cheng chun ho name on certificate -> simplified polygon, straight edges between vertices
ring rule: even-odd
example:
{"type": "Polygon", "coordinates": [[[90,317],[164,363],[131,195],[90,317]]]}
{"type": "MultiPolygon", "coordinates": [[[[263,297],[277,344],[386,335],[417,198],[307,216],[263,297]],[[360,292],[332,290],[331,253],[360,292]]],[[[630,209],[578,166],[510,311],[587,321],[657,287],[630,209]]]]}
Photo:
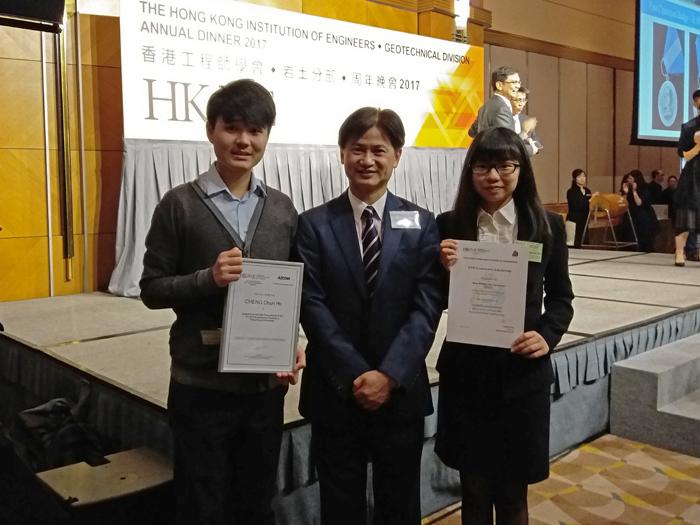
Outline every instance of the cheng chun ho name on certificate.
{"type": "Polygon", "coordinates": [[[447,341],[503,348],[509,348],[515,339],[523,332],[524,324],[528,261],[528,247],[521,244],[507,244],[467,241],[458,241],[458,262],[451,268],[448,307],[447,332],[447,341]]]}
{"type": "Polygon", "coordinates": [[[303,263],[243,259],[243,272],[239,280],[230,284],[224,314],[219,361],[219,372],[275,373],[292,371],[295,360],[298,335],[303,263]]]}

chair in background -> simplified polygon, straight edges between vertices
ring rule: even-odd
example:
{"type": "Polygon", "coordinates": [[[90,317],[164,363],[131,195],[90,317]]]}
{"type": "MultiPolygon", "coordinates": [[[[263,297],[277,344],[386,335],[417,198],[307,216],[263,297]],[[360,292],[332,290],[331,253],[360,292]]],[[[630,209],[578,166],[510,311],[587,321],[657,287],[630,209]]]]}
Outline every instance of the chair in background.
{"type": "Polygon", "coordinates": [[[618,249],[638,246],[638,239],[626,199],[615,193],[606,193],[597,195],[590,200],[589,211],[582,235],[582,248],[588,248],[618,249]],[[614,228],[622,223],[625,215],[628,219],[634,241],[627,241],[619,240],[614,228]],[[603,228],[602,238],[599,243],[585,243],[588,234],[590,242],[590,230],[603,228]]]}

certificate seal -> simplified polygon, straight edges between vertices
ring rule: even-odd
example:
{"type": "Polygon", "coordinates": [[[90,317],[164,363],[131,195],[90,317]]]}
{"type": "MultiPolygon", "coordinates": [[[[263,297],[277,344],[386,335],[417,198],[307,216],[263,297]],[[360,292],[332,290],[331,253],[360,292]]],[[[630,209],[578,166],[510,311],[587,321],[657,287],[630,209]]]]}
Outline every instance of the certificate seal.
{"type": "Polygon", "coordinates": [[[659,90],[657,101],[657,105],[659,116],[663,124],[667,127],[671,126],[676,119],[678,107],[678,102],[676,89],[672,82],[666,79],[662,84],[659,90]]]}

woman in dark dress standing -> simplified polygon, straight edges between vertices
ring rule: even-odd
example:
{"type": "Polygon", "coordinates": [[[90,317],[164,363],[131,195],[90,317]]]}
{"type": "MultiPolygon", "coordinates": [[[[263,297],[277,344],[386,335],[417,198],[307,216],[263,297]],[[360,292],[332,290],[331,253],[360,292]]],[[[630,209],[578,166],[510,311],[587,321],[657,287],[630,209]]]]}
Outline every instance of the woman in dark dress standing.
{"type": "MultiPolygon", "coordinates": [[[[686,163],[682,170],[677,189],[674,195],[674,206],[675,216],[674,220],[675,240],[675,266],[685,266],[684,248],[689,235],[696,235],[700,230],[700,156],[700,114],[682,125],[678,148],[679,155],[683,157],[686,163]]],[[[693,103],[697,111],[700,112],[700,89],[693,93],[693,103]]]]}
{"type": "Polygon", "coordinates": [[[582,242],[582,234],[588,217],[590,201],[593,195],[590,189],[586,187],[587,177],[583,169],[577,168],[572,171],[572,181],[570,189],[567,192],[568,211],[566,220],[576,223],[574,247],[579,248],[582,242]]]}
{"type": "MultiPolygon", "coordinates": [[[[658,220],[651,204],[651,200],[641,171],[637,170],[633,170],[624,176],[621,183],[620,193],[627,201],[632,222],[637,238],[639,251],[646,252],[654,252],[654,240],[659,231],[659,227],[658,220]]],[[[629,229],[628,219],[626,215],[625,217],[627,228],[629,229]]],[[[628,234],[628,238],[632,238],[632,234],[628,234]]]]}
{"type": "Polygon", "coordinates": [[[492,524],[494,507],[499,525],[524,525],[528,524],[527,485],[547,478],[549,471],[549,434],[550,390],[553,374],[549,355],[567,329],[573,315],[572,302],[573,294],[568,272],[568,252],[563,221],[560,216],[545,211],[538,196],[530,160],[519,136],[506,128],[491,128],[478,134],[466,157],[454,210],[440,215],[437,222],[441,233],[441,262],[447,270],[457,261],[457,239],[512,243],[519,239],[542,245],[541,257],[528,263],[524,333],[516,337],[509,349],[444,342],[437,365],[440,375],[440,386],[436,451],[444,463],[460,471],[462,494],[462,523],[472,525],[492,524]]]}

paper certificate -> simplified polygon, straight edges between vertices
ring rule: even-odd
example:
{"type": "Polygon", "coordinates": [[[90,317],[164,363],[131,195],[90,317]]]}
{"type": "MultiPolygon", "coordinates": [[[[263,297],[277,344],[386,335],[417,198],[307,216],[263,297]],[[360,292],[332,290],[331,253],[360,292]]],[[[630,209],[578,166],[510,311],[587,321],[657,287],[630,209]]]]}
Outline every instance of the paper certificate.
{"type": "Polygon", "coordinates": [[[220,372],[235,372],[268,373],[291,371],[295,362],[298,335],[303,263],[244,259],[242,277],[229,285],[227,301],[225,306],[218,368],[220,372]]]}
{"type": "Polygon", "coordinates": [[[513,342],[523,331],[524,324],[528,261],[528,247],[518,244],[508,244],[466,241],[458,241],[458,260],[451,269],[448,304],[447,341],[503,348],[509,348],[513,342]]]}

